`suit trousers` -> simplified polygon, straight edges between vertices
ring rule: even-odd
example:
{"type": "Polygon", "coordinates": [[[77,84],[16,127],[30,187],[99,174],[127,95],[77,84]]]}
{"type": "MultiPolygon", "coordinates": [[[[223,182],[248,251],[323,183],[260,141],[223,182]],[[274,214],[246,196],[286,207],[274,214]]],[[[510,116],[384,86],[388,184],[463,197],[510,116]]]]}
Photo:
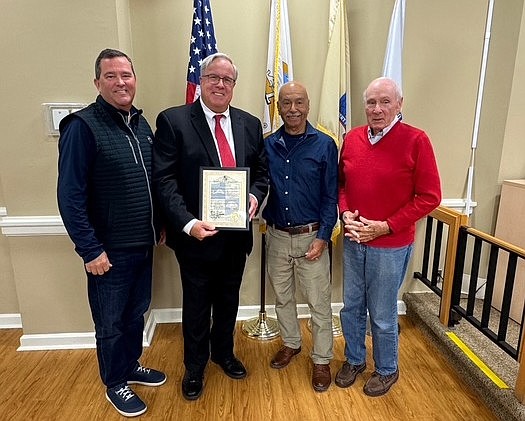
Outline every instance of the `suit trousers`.
{"type": "Polygon", "coordinates": [[[187,370],[196,374],[203,373],[211,353],[212,360],[219,361],[233,357],[234,339],[234,333],[239,303],[239,292],[246,260],[246,249],[233,245],[225,245],[220,252],[212,261],[205,256],[192,258],[177,256],[180,268],[183,293],[183,304],[182,321],[184,344],[184,363],[187,370]]]}
{"type": "Polygon", "coordinates": [[[325,249],[319,260],[309,261],[304,256],[312,241],[316,238],[317,232],[293,235],[278,230],[272,227],[268,227],[266,238],[267,271],[269,279],[276,296],[276,304],[275,308],[284,345],[296,349],[301,345],[301,337],[300,328],[297,317],[296,290],[296,283],[307,302],[311,313],[313,344],[311,355],[314,364],[328,364],[333,357],[333,343],[331,297],[331,285],[328,249],[325,249]]]}

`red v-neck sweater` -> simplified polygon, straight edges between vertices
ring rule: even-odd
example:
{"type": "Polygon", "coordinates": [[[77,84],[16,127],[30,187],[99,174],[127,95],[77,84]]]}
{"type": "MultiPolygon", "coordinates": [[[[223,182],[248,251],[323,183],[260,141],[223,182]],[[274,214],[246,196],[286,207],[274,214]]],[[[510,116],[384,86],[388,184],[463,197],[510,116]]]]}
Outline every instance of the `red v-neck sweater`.
{"type": "Polygon", "coordinates": [[[367,132],[368,126],[363,126],[352,129],[345,137],[341,152],[339,174],[339,212],[359,210],[359,215],[371,220],[387,221],[392,233],[379,237],[367,243],[371,247],[402,247],[414,242],[416,222],[437,207],[441,200],[441,190],[439,174],[431,142],[425,132],[399,121],[380,141],[373,145],[369,142],[367,132]]]}

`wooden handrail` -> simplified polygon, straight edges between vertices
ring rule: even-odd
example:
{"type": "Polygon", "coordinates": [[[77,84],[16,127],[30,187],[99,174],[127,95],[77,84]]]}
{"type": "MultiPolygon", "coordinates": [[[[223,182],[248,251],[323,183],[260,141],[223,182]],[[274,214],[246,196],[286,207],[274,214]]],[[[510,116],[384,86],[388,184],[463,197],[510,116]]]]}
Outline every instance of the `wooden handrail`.
{"type": "Polygon", "coordinates": [[[468,224],[468,216],[460,213],[452,209],[440,206],[428,215],[444,223],[449,227],[448,232],[445,260],[445,266],[443,274],[443,279],[442,294],[440,306],[440,321],[444,326],[448,326],[450,318],[450,313],[452,298],[452,288],[454,276],[456,252],[457,250],[457,240],[460,228],[468,224]]]}
{"type": "Polygon", "coordinates": [[[503,240],[496,238],[491,235],[478,230],[471,227],[467,227],[467,232],[473,235],[478,237],[487,242],[497,245],[498,247],[506,249],[511,252],[516,254],[525,259],[525,249],[516,246],[503,240]]]}

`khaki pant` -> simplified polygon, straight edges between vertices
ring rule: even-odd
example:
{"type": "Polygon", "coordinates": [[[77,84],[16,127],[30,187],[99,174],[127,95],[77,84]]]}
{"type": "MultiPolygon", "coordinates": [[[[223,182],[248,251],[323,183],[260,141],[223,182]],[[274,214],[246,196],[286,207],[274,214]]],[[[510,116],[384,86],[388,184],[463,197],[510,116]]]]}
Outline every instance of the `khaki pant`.
{"type": "Polygon", "coordinates": [[[316,237],[317,232],[293,235],[268,226],[266,237],[267,274],[276,296],[276,303],[275,308],[284,345],[296,349],[301,346],[301,337],[300,328],[297,317],[296,296],[296,284],[307,301],[311,315],[313,343],[311,357],[314,364],[328,364],[333,357],[333,345],[330,272],[328,251],[326,248],[319,260],[309,261],[304,256],[311,243],[316,237]]]}

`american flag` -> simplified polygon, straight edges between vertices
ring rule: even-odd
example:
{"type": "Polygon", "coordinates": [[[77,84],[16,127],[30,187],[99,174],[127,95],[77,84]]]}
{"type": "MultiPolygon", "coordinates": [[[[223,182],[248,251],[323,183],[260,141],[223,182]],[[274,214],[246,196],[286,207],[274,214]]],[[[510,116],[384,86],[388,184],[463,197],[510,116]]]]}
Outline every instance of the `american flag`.
{"type": "Polygon", "coordinates": [[[210,0],[194,0],[192,31],[191,32],[187,78],[186,103],[192,103],[200,96],[200,66],[204,58],[217,52],[217,45],[215,37],[210,0]]]}

